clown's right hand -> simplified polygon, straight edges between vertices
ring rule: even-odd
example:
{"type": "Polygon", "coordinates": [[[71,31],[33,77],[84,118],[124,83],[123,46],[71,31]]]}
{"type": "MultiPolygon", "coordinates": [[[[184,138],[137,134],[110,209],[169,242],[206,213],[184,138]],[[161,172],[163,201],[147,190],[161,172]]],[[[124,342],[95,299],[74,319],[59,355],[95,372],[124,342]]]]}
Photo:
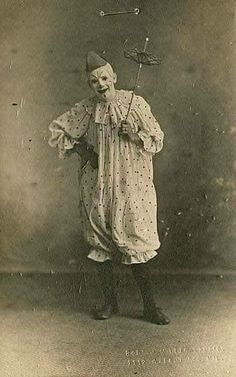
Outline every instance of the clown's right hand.
{"type": "Polygon", "coordinates": [[[75,148],[75,150],[82,159],[84,162],[89,161],[91,165],[94,169],[97,169],[98,167],[98,154],[92,149],[94,148],[90,146],[86,143],[84,142],[80,142],[82,143],[76,145],[75,148]]]}
{"type": "Polygon", "coordinates": [[[93,169],[98,169],[98,154],[96,152],[92,151],[90,153],[89,161],[93,169]]]}

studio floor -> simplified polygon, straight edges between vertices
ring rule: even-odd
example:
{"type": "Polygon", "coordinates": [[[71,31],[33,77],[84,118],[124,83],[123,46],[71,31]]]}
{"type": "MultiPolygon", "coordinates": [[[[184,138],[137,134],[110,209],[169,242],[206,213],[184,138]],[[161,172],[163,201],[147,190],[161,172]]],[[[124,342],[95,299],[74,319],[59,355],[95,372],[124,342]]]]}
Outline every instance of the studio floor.
{"type": "Polygon", "coordinates": [[[93,273],[55,273],[13,274],[1,273],[0,278],[0,331],[1,335],[0,350],[0,377],[129,377],[133,376],[152,377],[232,377],[236,375],[234,361],[236,338],[235,294],[236,282],[235,275],[157,274],[153,274],[157,302],[165,311],[171,319],[169,326],[158,326],[144,321],[141,316],[142,312],[141,300],[133,279],[130,273],[116,276],[119,283],[119,299],[120,313],[107,321],[97,321],[92,318],[91,313],[94,307],[99,304],[101,297],[97,276],[93,273]]]}

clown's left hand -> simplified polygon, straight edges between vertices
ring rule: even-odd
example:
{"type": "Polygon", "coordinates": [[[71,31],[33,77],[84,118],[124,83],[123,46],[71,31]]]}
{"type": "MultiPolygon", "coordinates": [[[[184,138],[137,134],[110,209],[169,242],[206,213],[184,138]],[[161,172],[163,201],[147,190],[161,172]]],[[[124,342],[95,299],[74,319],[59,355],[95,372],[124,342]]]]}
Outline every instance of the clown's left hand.
{"type": "Polygon", "coordinates": [[[119,131],[119,136],[128,136],[133,142],[138,143],[140,142],[140,140],[139,136],[135,133],[134,134],[133,129],[131,123],[127,120],[122,120],[121,123],[119,131]]]}
{"type": "Polygon", "coordinates": [[[121,134],[125,134],[129,135],[133,133],[133,130],[131,124],[128,120],[122,120],[121,123],[120,128],[120,132],[121,134]]]}

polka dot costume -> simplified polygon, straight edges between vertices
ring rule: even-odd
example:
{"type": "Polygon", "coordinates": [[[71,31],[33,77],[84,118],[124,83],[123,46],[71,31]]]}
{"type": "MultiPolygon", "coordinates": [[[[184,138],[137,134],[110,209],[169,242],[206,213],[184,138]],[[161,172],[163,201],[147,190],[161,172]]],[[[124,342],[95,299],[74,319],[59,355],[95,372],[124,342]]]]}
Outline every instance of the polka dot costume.
{"type": "Polygon", "coordinates": [[[157,121],[151,113],[150,107],[142,97],[135,95],[128,120],[132,124],[133,130],[139,137],[142,143],[136,144],[127,137],[119,136],[119,129],[121,122],[126,117],[131,97],[131,92],[117,89],[115,98],[110,103],[100,102],[95,97],[86,99],[77,104],[70,110],[51,123],[49,128],[52,134],[49,142],[50,146],[58,149],[60,158],[65,158],[78,142],[79,138],[83,136],[99,156],[98,169],[93,169],[89,162],[83,169],[79,186],[84,237],[91,246],[88,257],[96,261],[102,262],[108,259],[112,259],[115,253],[122,252],[122,263],[126,264],[139,263],[144,263],[155,256],[160,245],[157,229],[156,215],[157,211],[157,202],[155,189],[153,183],[153,175],[152,156],[162,149],[164,135],[157,121]]]}

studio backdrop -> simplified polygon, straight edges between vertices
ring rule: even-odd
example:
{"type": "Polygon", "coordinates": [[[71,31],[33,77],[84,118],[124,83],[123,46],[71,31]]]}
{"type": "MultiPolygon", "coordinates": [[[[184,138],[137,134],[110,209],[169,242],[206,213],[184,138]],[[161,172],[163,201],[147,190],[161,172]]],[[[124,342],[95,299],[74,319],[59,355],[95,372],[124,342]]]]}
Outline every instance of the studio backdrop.
{"type": "Polygon", "coordinates": [[[81,222],[78,209],[78,158],[74,156],[64,161],[58,159],[57,152],[48,146],[49,133],[48,126],[53,119],[90,94],[85,75],[85,58],[87,51],[93,50],[101,54],[111,62],[118,74],[118,88],[131,89],[134,83],[137,66],[123,56],[124,41],[128,47],[142,49],[146,37],[150,37],[148,49],[160,59],[161,64],[151,67],[143,67],[137,92],[148,101],[165,134],[163,150],[154,159],[155,184],[158,194],[158,219],[161,244],[160,252],[153,265],[161,271],[191,270],[196,271],[232,271],[235,267],[236,223],[236,111],[236,34],[235,1],[206,0],[202,1],[165,0],[129,1],[129,8],[140,6],[143,16],[129,15],[118,17],[100,17],[100,9],[119,9],[127,6],[127,1],[71,0],[28,0],[24,1],[8,0],[0,3],[1,99],[1,241],[0,268],[7,271],[36,270],[44,271],[74,269],[86,257],[86,246],[81,239],[81,222]]]}

